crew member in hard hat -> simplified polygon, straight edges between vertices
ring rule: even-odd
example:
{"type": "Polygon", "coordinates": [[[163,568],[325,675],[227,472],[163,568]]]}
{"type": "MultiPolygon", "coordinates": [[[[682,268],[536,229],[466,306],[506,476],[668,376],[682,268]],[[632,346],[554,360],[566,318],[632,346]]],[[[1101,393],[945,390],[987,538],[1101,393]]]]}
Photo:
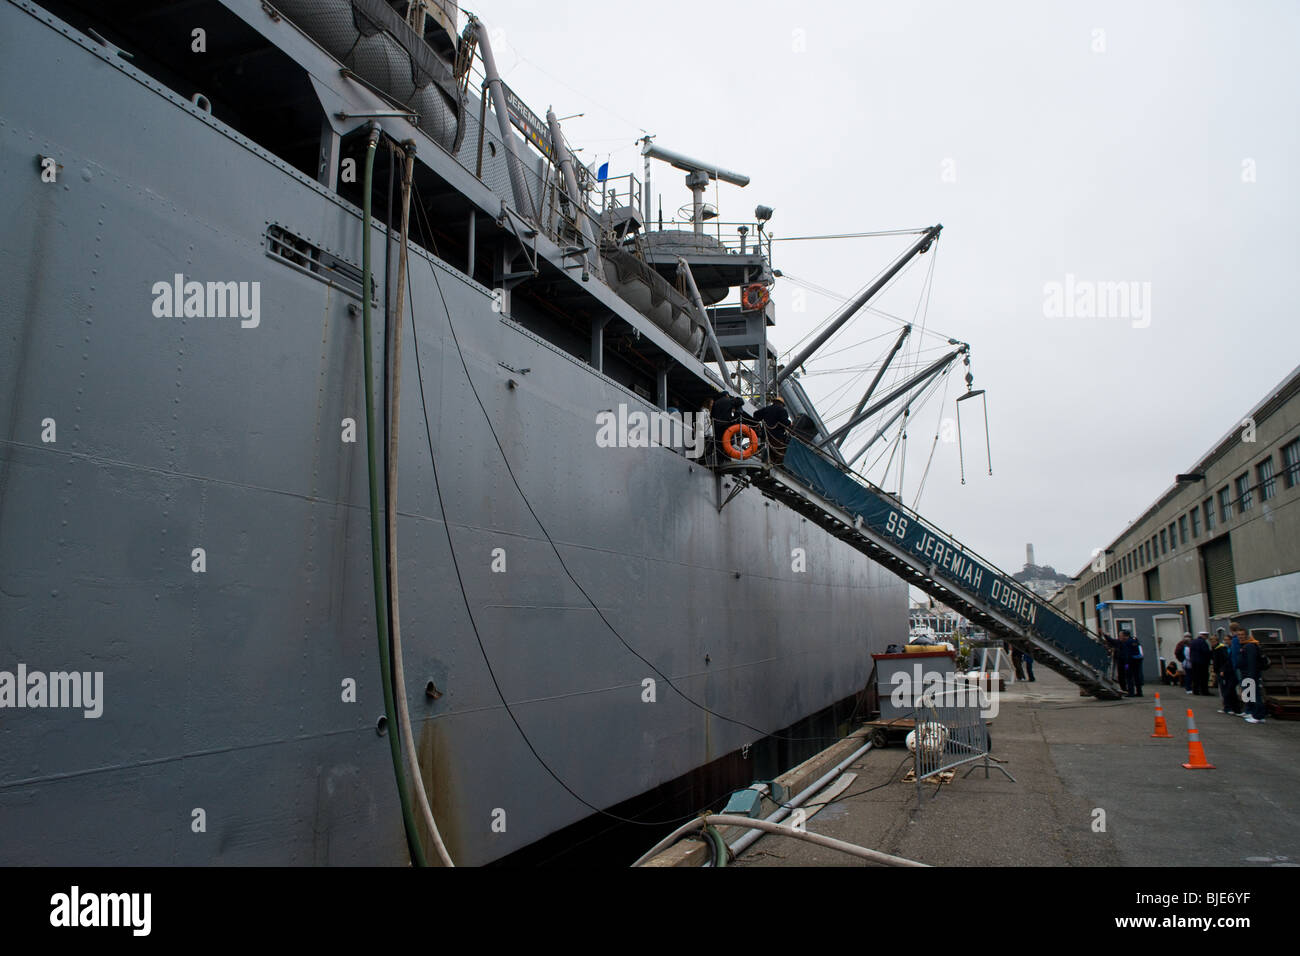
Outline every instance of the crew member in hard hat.
{"type": "Polygon", "coordinates": [[[769,450],[770,460],[773,464],[782,464],[789,441],[790,416],[780,395],[775,395],[770,403],[756,412],[755,419],[763,427],[763,434],[769,450]]]}

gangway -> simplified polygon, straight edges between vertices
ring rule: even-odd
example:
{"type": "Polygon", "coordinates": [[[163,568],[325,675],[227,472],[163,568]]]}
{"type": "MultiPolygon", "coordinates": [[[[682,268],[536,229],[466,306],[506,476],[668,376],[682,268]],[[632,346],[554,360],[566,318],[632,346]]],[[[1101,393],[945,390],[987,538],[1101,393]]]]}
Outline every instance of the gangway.
{"type": "Polygon", "coordinates": [[[716,463],[717,470],[732,477],[738,484],[731,497],[748,485],[783,503],[923,591],[1012,644],[1099,699],[1116,699],[1124,693],[1112,676],[1109,651],[1097,637],[903,505],[894,496],[845,471],[843,467],[793,435],[780,466],[767,462],[767,448],[755,459],[735,463],[725,458],[716,463]]]}

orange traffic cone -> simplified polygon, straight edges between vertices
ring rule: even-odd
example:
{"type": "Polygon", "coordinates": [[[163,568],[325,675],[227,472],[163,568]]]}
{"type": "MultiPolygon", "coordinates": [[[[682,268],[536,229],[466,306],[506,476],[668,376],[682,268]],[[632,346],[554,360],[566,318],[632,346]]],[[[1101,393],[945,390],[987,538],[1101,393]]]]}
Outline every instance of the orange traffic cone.
{"type": "Polygon", "coordinates": [[[1207,759],[1196,728],[1192,709],[1187,710],[1189,742],[1189,761],[1181,765],[1187,769],[1215,769],[1214,765],[1210,764],[1207,759]]]}
{"type": "Polygon", "coordinates": [[[1159,693],[1155,693],[1155,722],[1154,731],[1150,736],[1154,738],[1171,738],[1163,712],[1159,693]]]}

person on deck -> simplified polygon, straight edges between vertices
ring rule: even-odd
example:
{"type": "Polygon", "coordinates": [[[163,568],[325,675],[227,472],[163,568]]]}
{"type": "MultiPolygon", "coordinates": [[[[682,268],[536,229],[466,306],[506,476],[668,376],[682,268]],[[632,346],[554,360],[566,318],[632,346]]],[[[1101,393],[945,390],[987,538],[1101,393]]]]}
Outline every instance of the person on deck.
{"type": "Polygon", "coordinates": [[[717,459],[721,460],[727,457],[722,448],[722,439],[727,429],[741,421],[744,402],[740,397],[721,392],[710,402],[710,417],[713,424],[714,448],[717,459]]]}
{"type": "Polygon", "coordinates": [[[782,397],[775,395],[769,404],[760,409],[755,415],[756,420],[762,428],[762,435],[766,440],[771,462],[775,464],[781,464],[788,446],[790,418],[782,397]]]}

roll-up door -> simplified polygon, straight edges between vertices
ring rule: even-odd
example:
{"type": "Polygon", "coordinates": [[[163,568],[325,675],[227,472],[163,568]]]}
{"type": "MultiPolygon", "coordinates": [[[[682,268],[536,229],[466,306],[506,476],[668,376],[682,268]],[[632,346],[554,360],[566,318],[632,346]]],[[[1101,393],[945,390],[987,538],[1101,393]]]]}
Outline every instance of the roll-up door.
{"type": "Polygon", "coordinates": [[[1203,546],[1202,550],[1210,615],[1217,615],[1235,613],[1238,609],[1234,568],[1229,535],[1225,535],[1203,546]]]}

